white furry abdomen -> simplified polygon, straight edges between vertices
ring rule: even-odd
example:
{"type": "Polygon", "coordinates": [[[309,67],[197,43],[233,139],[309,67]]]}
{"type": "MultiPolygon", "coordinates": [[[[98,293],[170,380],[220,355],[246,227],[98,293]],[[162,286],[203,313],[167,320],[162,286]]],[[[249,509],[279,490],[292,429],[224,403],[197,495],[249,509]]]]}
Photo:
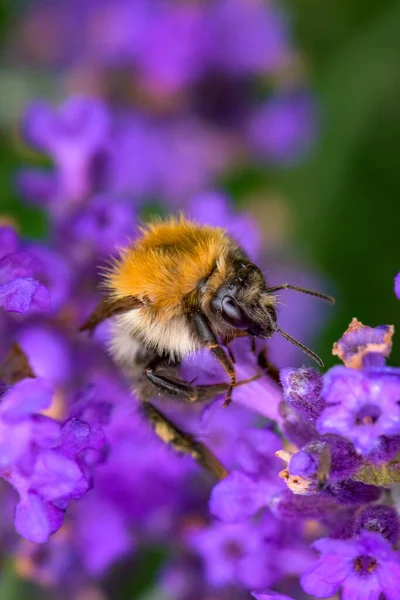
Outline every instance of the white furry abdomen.
{"type": "Polygon", "coordinates": [[[138,352],[143,345],[159,354],[167,353],[172,359],[180,360],[185,356],[200,349],[202,345],[192,332],[184,316],[175,317],[167,321],[159,321],[149,314],[146,308],[132,310],[116,318],[112,326],[111,352],[116,362],[129,364],[134,361],[138,352]]]}

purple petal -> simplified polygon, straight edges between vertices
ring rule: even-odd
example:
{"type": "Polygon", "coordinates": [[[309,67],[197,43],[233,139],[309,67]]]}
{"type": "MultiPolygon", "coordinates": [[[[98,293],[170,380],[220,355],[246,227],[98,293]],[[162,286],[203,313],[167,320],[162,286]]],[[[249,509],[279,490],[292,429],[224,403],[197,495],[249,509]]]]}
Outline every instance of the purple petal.
{"type": "Polygon", "coordinates": [[[238,439],[235,453],[237,462],[241,469],[250,474],[262,474],[265,476],[266,472],[272,471],[276,472],[280,465],[279,461],[275,457],[275,453],[282,448],[282,439],[275,433],[268,430],[264,430],[250,429],[238,439]]]}
{"type": "Polygon", "coordinates": [[[343,584],[342,595],[342,600],[379,600],[382,590],[375,573],[361,578],[358,574],[352,574],[348,576],[343,584]]]}
{"type": "Polygon", "coordinates": [[[45,499],[50,501],[61,498],[67,499],[78,498],[87,491],[89,484],[78,465],[73,461],[53,450],[44,450],[37,457],[33,474],[31,478],[31,488],[35,490],[45,499]]]}
{"type": "Polygon", "coordinates": [[[286,595],[281,594],[277,592],[271,591],[266,591],[260,594],[258,593],[252,593],[252,596],[257,600],[292,600],[294,599],[286,595]]]}
{"type": "Polygon", "coordinates": [[[55,174],[51,172],[34,169],[22,169],[17,173],[16,180],[16,184],[21,194],[26,202],[44,205],[50,204],[51,200],[56,197],[57,185],[57,178],[55,174]]]}
{"type": "Polygon", "coordinates": [[[400,568],[400,563],[398,557],[398,553],[395,554],[397,560],[388,560],[384,563],[381,564],[379,569],[377,569],[377,575],[380,586],[387,600],[398,600],[399,594],[400,568]]]}
{"type": "Polygon", "coordinates": [[[310,496],[293,494],[290,490],[286,489],[279,494],[273,501],[272,508],[273,512],[279,517],[283,519],[305,520],[312,519],[322,519],[328,516],[338,508],[338,504],[331,498],[319,494],[310,496]]]}
{"type": "Polygon", "coordinates": [[[31,278],[34,272],[40,269],[40,262],[28,252],[15,252],[17,253],[7,255],[0,260],[0,283],[6,283],[13,279],[22,278],[31,278]]]}
{"type": "Polygon", "coordinates": [[[51,143],[53,131],[55,123],[55,117],[53,109],[48,103],[42,101],[38,101],[31,104],[25,113],[24,120],[22,125],[24,136],[28,143],[37,148],[44,151],[48,150],[51,143]]]}
{"type": "Polygon", "coordinates": [[[237,521],[248,518],[256,512],[262,507],[266,505],[268,498],[264,492],[263,486],[258,483],[248,476],[238,471],[233,471],[223,480],[216,485],[212,492],[210,500],[210,512],[215,516],[225,521],[237,521]]]}
{"type": "Polygon", "coordinates": [[[42,543],[46,542],[51,532],[54,523],[50,522],[48,513],[41,499],[35,493],[28,493],[25,497],[20,499],[15,512],[15,527],[17,532],[22,536],[28,540],[37,543],[42,543]]]}
{"type": "Polygon", "coordinates": [[[350,573],[350,565],[343,557],[333,555],[326,555],[317,561],[316,565],[303,575],[300,580],[301,585],[304,591],[319,598],[324,598],[335,594],[338,590],[341,584],[350,573]]]}
{"type": "Polygon", "coordinates": [[[400,271],[396,276],[394,282],[394,290],[396,295],[399,300],[400,298],[400,271]]]}
{"type": "Polygon", "coordinates": [[[0,228],[0,260],[7,255],[16,253],[19,245],[18,235],[12,226],[2,225],[0,228]]]}
{"type": "Polygon", "coordinates": [[[29,378],[16,383],[5,395],[0,406],[0,414],[3,419],[10,423],[17,422],[43,410],[50,407],[53,395],[53,390],[50,384],[43,379],[37,378],[33,379],[29,378]]]}
{"type": "Polygon", "coordinates": [[[60,423],[51,418],[41,414],[36,414],[31,418],[32,434],[32,440],[41,448],[53,448],[60,445],[61,439],[60,423]]]}
{"type": "Polygon", "coordinates": [[[0,468],[2,469],[15,465],[23,455],[29,446],[31,439],[31,434],[32,430],[30,422],[24,422],[11,425],[0,420],[0,468]]]}
{"type": "Polygon", "coordinates": [[[45,312],[49,310],[51,303],[49,291],[42,283],[38,283],[37,287],[33,295],[31,309],[36,312],[45,312]]]}
{"type": "Polygon", "coordinates": [[[49,502],[44,503],[44,507],[47,517],[50,529],[50,534],[55,533],[61,526],[63,522],[65,510],[62,509],[49,502]]]}
{"type": "Polygon", "coordinates": [[[91,575],[97,575],[102,573],[114,562],[133,550],[134,542],[132,535],[124,521],[122,512],[118,511],[116,506],[109,504],[100,498],[88,498],[79,505],[79,510],[77,514],[76,542],[86,567],[91,575]]]}

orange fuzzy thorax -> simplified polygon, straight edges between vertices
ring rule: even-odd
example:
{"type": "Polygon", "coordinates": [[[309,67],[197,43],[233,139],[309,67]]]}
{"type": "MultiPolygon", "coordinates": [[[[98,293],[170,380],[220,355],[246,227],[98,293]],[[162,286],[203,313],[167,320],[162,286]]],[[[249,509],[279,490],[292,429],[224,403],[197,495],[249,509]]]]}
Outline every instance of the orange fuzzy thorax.
{"type": "Polygon", "coordinates": [[[107,286],[113,298],[117,299],[133,296],[151,303],[154,309],[173,313],[181,307],[183,298],[194,290],[201,279],[209,276],[215,265],[223,263],[228,252],[231,241],[223,229],[198,225],[182,218],[152,224],[143,230],[142,235],[134,244],[123,251],[107,277],[107,286]]]}

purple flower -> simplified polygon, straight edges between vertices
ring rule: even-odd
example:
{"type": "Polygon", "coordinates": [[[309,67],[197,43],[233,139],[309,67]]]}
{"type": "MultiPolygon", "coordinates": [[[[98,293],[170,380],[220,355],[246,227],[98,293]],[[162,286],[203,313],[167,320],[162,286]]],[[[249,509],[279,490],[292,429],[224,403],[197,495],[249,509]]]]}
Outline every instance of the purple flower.
{"type": "Polygon", "coordinates": [[[47,206],[57,197],[58,190],[57,189],[58,181],[55,173],[48,171],[42,171],[28,168],[24,168],[19,171],[16,176],[16,184],[19,191],[25,201],[31,203],[47,206]]]}
{"type": "Polygon", "coordinates": [[[273,564],[274,559],[273,548],[264,543],[262,526],[256,527],[248,522],[236,523],[220,523],[216,522],[205,529],[189,533],[187,537],[188,545],[202,557],[204,564],[206,577],[209,584],[217,588],[235,584],[243,584],[253,588],[262,588],[272,584],[278,576],[273,564]]]}
{"type": "Polygon", "coordinates": [[[0,468],[5,469],[17,464],[27,450],[32,439],[36,437],[38,423],[33,420],[32,416],[50,406],[52,397],[52,389],[46,381],[41,379],[24,379],[13,386],[3,395],[0,407],[0,468]]]}
{"type": "Polygon", "coordinates": [[[242,246],[252,259],[256,259],[259,256],[261,248],[261,232],[255,220],[249,215],[241,213],[234,213],[229,199],[225,194],[217,192],[207,192],[195,196],[189,201],[187,212],[188,216],[200,224],[205,224],[226,229],[231,236],[242,246]]]}
{"type": "Polygon", "coordinates": [[[134,550],[135,544],[134,535],[130,532],[122,512],[114,505],[97,494],[92,490],[80,503],[76,505],[74,514],[75,520],[75,535],[74,543],[87,570],[92,576],[101,575],[111,564],[134,550]]]}
{"type": "Polygon", "coordinates": [[[358,369],[369,367],[378,367],[385,365],[385,360],[390,354],[392,347],[392,338],[394,331],[394,326],[383,325],[373,328],[363,325],[361,322],[354,318],[348,328],[339,341],[334,344],[333,349],[333,354],[338,356],[344,363],[346,367],[358,369]]]}
{"type": "Polygon", "coordinates": [[[91,98],[75,97],[68,100],[56,111],[44,102],[36,102],[28,108],[23,125],[24,134],[28,142],[38,149],[50,155],[55,165],[58,184],[57,188],[57,198],[66,198],[71,202],[82,201],[89,192],[95,187],[94,172],[95,162],[99,155],[104,149],[108,141],[109,123],[109,116],[104,105],[99,101],[91,98]]]}
{"type": "Polygon", "coordinates": [[[18,250],[19,246],[19,242],[17,234],[13,227],[5,225],[1,225],[0,228],[0,259],[9,254],[13,254],[18,250]]]}
{"type": "Polygon", "coordinates": [[[245,0],[218,0],[212,4],[208,14],[207,26],[209,35],[209,52],[210,60],[217,69],[222,69],[237,74],[250,74],[256,72],[270,72],[281,68],[288,61],[290,49],[289,37],[284,17],[276,6],[271,3],[265,3],[260,0],[249,2],[245,0]]]}
{"type": "Polygon", "coordinates": [[[48,310],[50,303],[49,293],[46,287],[38,281],[37,276],[40,275],[41,265],[30,253],[13,251],[18,243],[12,231],[9,227],[0,227],[0,261],[0,306],[7,311],[25,314],[31,312],[44,311],[48,310]]]}
{"type": "Polygon", "coordinates": [[[135,222],[134,207],[131,201],[127,200],[114,199],[106,196],[95,196],[91,200],[79,213],[70,225],[73,236],[83,253],[91,251],[96,255],[103,255],[108,256],[116,252],[116,248],[126,245],[132,240],[135,229],[135,222]]]}
{"type": "Polygon", "coordinates": [[[291,164],[299,159],[299,157],[309,149],[310,145],[316,134],[315,108],[310,96],[302,93],[297,93],[289,96],[278,95],[269,99],[255,111],[249,122],[248,133],[255,150],[259,156],[275,164],[291,164]]]}
{"type": "Polygon", "coordinates": [[[333,368],[325,374],[324,381],[323,396],[328,406],[323,411],[317,420],[317,428],[320,433],[334,433],[346,437],[353,442],[357,451],[366,455],[378,447],[382,436],[395,435],[400,434],[400,407],[398,403],[400,395],[400,370],[392,369],[361,371],[338,366],[333,368]]]}
{"type": "Polygon", "coordinates": [[[335,594],[341,586],[343,590],[343,598],[350,600],[378,600],[381,594],[385,595],[386,600],[396,600],[398,596],[398,586],[400,578],[400,554],[392,550],[388,541],[379,534],[366,531],[362,531],[358,538],[345,540],[321,539],[314,543],[313,547],[322,554],[316,564],[301,577],[301,585],[306,592],[320,598],[326,598],[335,594]]]}
{"type": "Polygon", "coordinates": [[[253,515],[260,509],[268,505],[281,488],[281,484],[277,476],[278,462],[274,457],[275,452],[281,447],[281,442],[278,436],[270,431],[256,430],[248,430],[245,436],[237,443],[236,456],[241,471],[231,471],[226,478],[217,484],[213,489],[210,500],[210,510],[213,515],[225,521],[237,521],[245,519],[253,515]]]}
{"type": "Polygon", "coordinates": [[[53,393],[51,387],[42,379],[24,379],[13,386],[4,394],[0,408],[0,476],[12,485],[19,495],[19,500],[15,514],[15,526],[18,533],[31,541],[42,543],[61,526],[69,500],[79,498],[89,489],[90,481],[89,465],[86,460],[86,451],[98,450],[104,446],[104,438],[96,427],[75,418],[67,420],[63,425],[39,413],[50,406],[53,393]]]}
{"type": "Polygon", "coordinates": [[[62,305],[69,299],[72,285],[74,265],[68,262],[65,252],[55,250],[47,245],[35,243],[36,244],[29,244],[27,248],[30,254],[43,266],[40,275],[40,279],[49,291],[51,299],[50,313],[54,314],[58,313],[62,305]]]}
{"type": "Polygon", "coordinates": [[[397,297],[398,298],[400,299],[400,271],[396,276],[394,280],[394,290],[397,297]]]}
{"type": "Polygon", "coordinates": [[[71,359],[72,361],[71,350],[66,339],[61,333],[49,327],[37,325],[22,329],[18,334],[17,339],[19,344],[27,356],[35,374],[49,381],[53,384],[60,384],[66,381],[71,374],[72,368],[71,359]]]}
{"type": "Polygon", "coordinates": [[[203,23],[204,19],[201,8],[195,5],[178,5],[171,3],[163,10],[155,10],[151,19],[149,19],[143,33],[141,49],[137,57],[138,76],[142,84],[161,95],[173,93],[199,78],[204,69],[205,47],[204,48],[206,30],[203,23]]]}

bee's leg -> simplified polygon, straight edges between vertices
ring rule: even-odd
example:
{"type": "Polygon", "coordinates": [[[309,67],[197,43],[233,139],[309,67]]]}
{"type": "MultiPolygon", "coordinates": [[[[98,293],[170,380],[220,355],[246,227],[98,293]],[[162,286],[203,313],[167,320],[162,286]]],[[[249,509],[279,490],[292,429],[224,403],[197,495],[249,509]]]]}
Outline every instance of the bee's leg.
{"type": "MultiPolygon", "coordinates": [[[[230,385],[226,382],[206,385],[194,385],[184,381],[177,376],[177,370],[179,364],[171,363],[164,357],[155,356],[147,365],[143,371],[148,381],[163,395],[173,399],[192,403],[198,401],[206,401],[226,391],[230,385]]],[[[151,393],[146,395],[150,399],[151,393]]]]}
{"type": "Polygon", "coordinates": [[[235,334],[231,336],[227,336],[222,339],[222,345],[226,347],[227,351],[232,362],[233,363],[237,362],[236,361],[234,355],[231,348],[230,347],[231,342],[235,339],[241,337],[246,337],[250,334],[244,331],[237,331],[239,332],[235,332],[235,334]]]}
{"type": "Polygon", "coordinates": [[[219,479],[223,479],[228,473],[225,467],[207,446],[197,440],[191,435],[181,430],[175,425],[157,408],[149,402],[144,402],[142,406],[147,417],[152,424],[156,435],[164,442],[171,445],[176,452],[189,455],[203,467],[219,479]]]}
{"type": "Polygon", "coordinates": [[[205,315],[199,312],[196,312],[192,314],[194,324],[197,332],[202,342],[204,342],[220,363],[230,378],[230,383],[228,387],[224,403],[224,407],[227,407],[230,403],[232,399],[232,394],[233,390],[236,385],[236,372],[233,363],[222,347],[219,345],[218,340],[211,327],[205,315]]]}
{"type": "Polygon", "coordinates": [[[254,337],[252,340],[254,343],[254,349],[257,359],[258,366],[271,378],[280,385],[281,384],[280,379],[279,370],[274,364],[269,361],[268,356],[268,351],[266,346],[263,347],[261,351],[257,353],[256,351],[254,337]]]}
{"type": "Polygon", "coordinates": [[[171,377],[164,370],[162,374],[157,372],[153,365],[145,368],[145,374],[148,380],[164,395],[170,398],[184,401],[192,403],[198,401],[206,401],[226,391],[229,387],[229,383],[224,383],[204,385],[193,385],[175,377],[171,377]]]}

